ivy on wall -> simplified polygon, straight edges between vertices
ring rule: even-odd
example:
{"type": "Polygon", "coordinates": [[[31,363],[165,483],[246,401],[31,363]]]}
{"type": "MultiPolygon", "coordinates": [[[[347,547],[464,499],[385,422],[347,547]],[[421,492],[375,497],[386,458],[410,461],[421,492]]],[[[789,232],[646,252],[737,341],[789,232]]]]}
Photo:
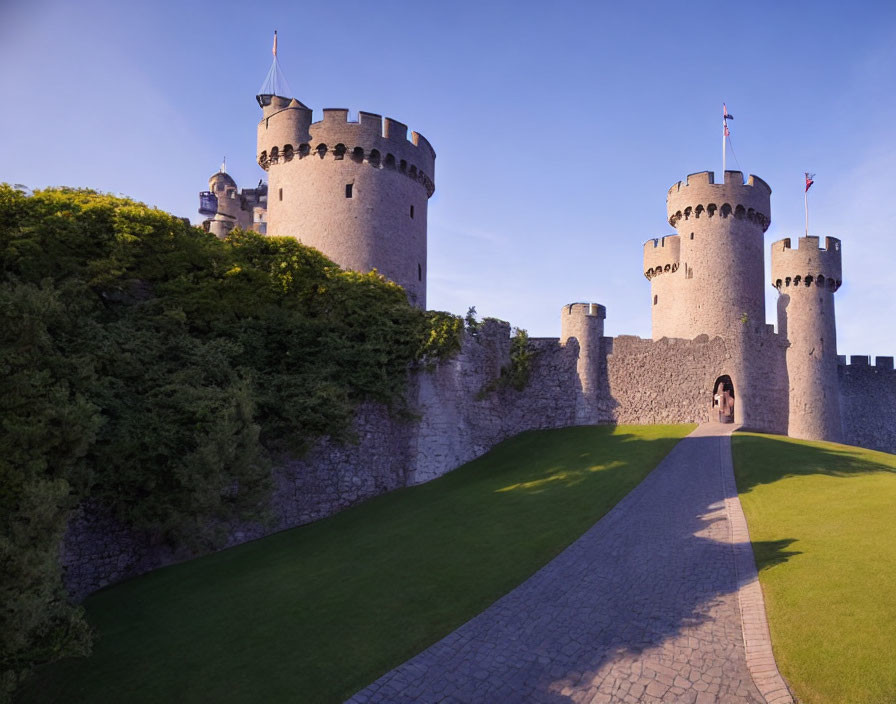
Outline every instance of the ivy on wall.
{"type": "Polygon", "coordinates": [[[270,465],[283,453],[299,453],[323,435],[347,439],[355,405],[371,399],[402,411],[408,370],[446,358],[458,351],[464,322],[458,316],[411,307],[402,289],[376,273],[344,272],[318,252],[293,240],[236,231],[222,241],[171,215],[130,200],[86,190],[50,189],[29,196],[0,184],[0,371],[5,383],[0,410],[0,700],[33,664],[89,651],[90,636],[78,609],[66,603],[57,552],[71,509],[88,496],[106,506],[128,524],[155,532],[173,545],[199,550],[220,546],[223,526],[237,519],[263,519],[270,488],[270,465]]]}

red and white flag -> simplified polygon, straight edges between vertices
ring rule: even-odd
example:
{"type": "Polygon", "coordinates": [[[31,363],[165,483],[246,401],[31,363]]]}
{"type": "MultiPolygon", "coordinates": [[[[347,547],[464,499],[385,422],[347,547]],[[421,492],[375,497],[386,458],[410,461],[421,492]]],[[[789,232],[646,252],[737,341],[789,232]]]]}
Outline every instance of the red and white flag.
{"type": "Polygon", "coordinates": [[[274,36],[272,52],[274,57],[276,58],[277,54],[277,32],[275,29],[274,36]]]}
{"type": "Polygon", "coordinates": [[[805,173],[805,192],[807,192],[813,184],[814,180],[815,174],[811,174],[807,172],[803,172],[805,173]]]}

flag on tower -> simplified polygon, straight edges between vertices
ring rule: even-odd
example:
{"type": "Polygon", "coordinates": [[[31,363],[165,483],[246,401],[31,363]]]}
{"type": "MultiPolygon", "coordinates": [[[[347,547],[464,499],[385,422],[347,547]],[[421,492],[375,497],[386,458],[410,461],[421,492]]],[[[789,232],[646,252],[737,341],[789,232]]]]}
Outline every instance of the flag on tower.
{"type": "Polygon", "coordinates": [[[725,138],[730,137],[730,132],[727,123],[727,119],[733,119],[733,116],[728,113],[726,104],[723,102],[723,133],[725,138]]]}
{"type": "Polygon", "coordinates": [[[815,174],[811,174],[807,172],[803,172],[805,173],[806,182],[805,187],[805,191],[807,192],[813,184],[814,180],[815,174]]]}
{"type": "Polygon", "coordinates": [[[274,57],[276,58],[277,54],[277,31],[275,30],[274,34],[273,47],[272,52],[274,57]]]}

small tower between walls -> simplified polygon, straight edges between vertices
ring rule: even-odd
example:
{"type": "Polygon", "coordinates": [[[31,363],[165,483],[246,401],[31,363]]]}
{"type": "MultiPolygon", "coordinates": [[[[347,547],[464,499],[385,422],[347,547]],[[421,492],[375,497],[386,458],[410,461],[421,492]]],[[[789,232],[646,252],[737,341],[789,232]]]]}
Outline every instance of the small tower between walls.
{"type": "Polygon", "coordinates": [[[561,344],[566,345],[570,338],[575,338],[579,346],[579,353],[577,363],[577,373],[579,381],[579,387],[576,394],[575,421],[578,425],[598,423],[599,415],[598,405],[601,390],[602,372],[602,353],[601,342],[604,332],[604,321],[606,317],[606,308],[601,304],[579,302],[563,306],[561,313],[561,344]]]}
{"type": "Polygon", "coordinates": [[[834,292],[840,287],[842,279],[841,244],[839,239],[827,237],[823,248],[819,246],[819,237],[799,237],[797,248],[792,248],[790,237],[776,242],[771,247],[772,284],[778,292],[778,332],[789,341],[786,356],[789,385],[789,413],[788,436],[812,440],[843,441],[837,361],[834,292]]]}

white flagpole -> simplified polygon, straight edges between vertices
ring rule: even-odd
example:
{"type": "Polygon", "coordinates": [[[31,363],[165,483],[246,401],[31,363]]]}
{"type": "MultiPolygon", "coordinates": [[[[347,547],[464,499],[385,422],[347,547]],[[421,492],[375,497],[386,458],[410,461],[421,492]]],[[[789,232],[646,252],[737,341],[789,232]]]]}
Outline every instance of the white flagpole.
{"type": "Polygon", "coordinates": [[[723,157],[722,162],[722,178],[724,182],[726,167],[726,136],[727,124],[725,116],[725,110],[723,105],[723,120],[722,143],[722,153],[723,157]]]}
{"type": "MultiPolygon", "coordinates": [[[[808,202],[808,187],[806,187],[804,193],[805,215],[805,232],[807,238],[809,234],[808,202]]],[[[808,180],[808,173],[806,176],[808,180]]]]}

